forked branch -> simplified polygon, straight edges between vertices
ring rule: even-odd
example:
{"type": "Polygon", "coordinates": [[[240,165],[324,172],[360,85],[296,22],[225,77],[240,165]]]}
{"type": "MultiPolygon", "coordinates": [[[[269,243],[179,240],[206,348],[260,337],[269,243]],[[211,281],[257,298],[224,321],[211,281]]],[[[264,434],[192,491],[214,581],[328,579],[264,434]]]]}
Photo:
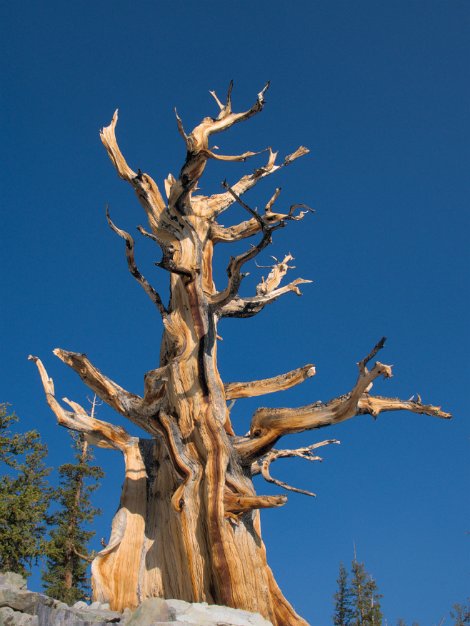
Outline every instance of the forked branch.
{"type": "Polygon", "coordinates": [[[267,453],[281,436],[323,427],[342,422],[355,416],[368,413],[376,417],[380,412],[405,409],[414,413],[425,414],[446,419],[452,416],[437,406],[424,404],[420,401],[395,399],[368,395],[374,380],[380,376],[389,379],[392,375],[391,366],[376,362],[372,369],[368,371],[367,364],[383,346],[385,338],[378,343],[367,357],[359,362],[359,377],[351,392],[325,403],[318,402],[297,408],[260,408],[254,413],[251,424],[249,437],[237,440],[236,447],[242,459],[253,460],[267,453]]]}
{"type": "Polygon", "coordinates": [[[59,424],[69,429],[79,432],[84,433],[87,442],[99,447],[117,449],[123,450],[133,438],[122,428],[97,419],[87,413],[84,408],[77,403],[64,398],[63,401],[71,407],[72,411],[65,410],[56,399],[53,380],[49,376],[42,362],[38,357],[30,355],[28,359],[33,361],[37,366],[45,392],[47,403],[56,416],[59,424]]]}
{"type": "Polygon", "coordinates": [[[244,298],[237,296],[232,299],[219,309],[218,313],[220,317],[225,317],[248,318],[253,316],[260,312],[266,305],[275,301],[282,295],[292,292],[299,296],[302,295],[298,285],[311,283],[313,281],[305,279],[299,278],[284,286],[252,297],[244,298]]]}
{"type": "Polygon", "coordinates": [[[100,133],[101,140],[106,149],[109,156],[120,178],[129,182],[133,187],[138,198],[145,210],[153,233],[158,236],[165,238],[165,234],[161,227],[165,225],[164,217],[166,206],[159,189],[154,180],[147,174],[140,171],[136,172],[129,167],[119,147],[116,139],[115,130],[118,119],[118,110],[116,110],[109,126],[103,128],[100,133]]]}
{"type": "Polygon", "coordinates": [[[243,202],[238,194],[224,182],[223,186],[229,190],[228,193],[240,204],[253,215],[252,219],[248,220],[236,225],[226,228],[215,222],[212,223],[209,235],[214,244],[222,242],[229,242],[238,241],[251,236],[263,230],[264,227],[271,227],[275,226],[280,227],[284,226],[286,221],[298,221],[303,219],[307,212],[312,212],[312,209],[303,204],[296,204],[292,205],[287,213],[280,213],[272,211],[272,206],[282,190],[277,188],[265,207],[264,214],[260,215],[252,210],[243,202]],[[297,210],[302,208],[306,210],[301,210],[296,214],[297,210]]]}
{"type": "MultiPolygon", "coordinates": [[[[191,193],[195,190],[198,181],[204,171],[208,158],[229,161],[242,161],[259,153],[250,151],[236,156],[226,156],[218,154],[209,148],[209,137],[214,134],[226,130],[234,124],[248,119],[263,109],[264,103],[264,94],[269,85],[267,84],[258,95],[255,104],[249,109],[241,113],[232,113],[231,96],[227,96],[226,105],[221,105],[220,101],[215,97],[220,110],[218,118],[206,117],[187,135],[184,130],[181,119],[177,116],[178,129],[184,139],[187,151],[186,160],[180,172],[178,179],[173,182],[169,191],[168,207],[176,214],[183,215],[197,215],[201,217],[210,217],[212,214],[206,210],[207,206],[200,206],[198,202],[190,198],[191,193]]],[[[231,86],[228,91],[231,95],[231,86]]]]}
{"type": "Polygon", "coordinates": [[[118,412],[148,432],[153,433],[154,429],[149,423],[149,419],[157,416],[165,389],[166,368],[160,368],[147,373],[145,379],[145,393],[143,398],[127,391],[103,374],[91,363],[86,355],[55,348],[54,354],[77,373],[86,385],[96,393],[101,399],[118,412]]]}
{"type": "MultiPolygon", "coordinates": [[[[275,162],[278,153],[269,148],[269,157],[266,165],[256,169],[250,174],[244,176],[235,184],[231,185],[231,189],[239,196],[255,186],[261,179],[274,173],[283,167],[288,165],[298,158],[309,153],[309,150],[301,145],[296,151],[291,154],[287,155],[282,163],[278,165],[275,162]]],[[[193,204],[198,213],[210,216],[216,216],[220,214],[232,205],[235,201],[233,195],[228,192],[220,194],[216,194],[209,196],[193,196],[193,204]]]]}
{"type": "Polygon", "coordinates": [[[314,497],[316,494],[307,490],[294,487],[283,481],[272,477],[270,473],[270,467],[271,463],[281,458],[301,458],[311,462],[324,460],[313,452],[321,447],[332,444],[340,444],[338,440],[332,439],[316,443],[309,446],[295,449],[286,449],[280,450],[272,449],[263,457],[252,464],[251,473],[254,475],[261,473],[265,480],[283,488],[287,490],[314,497]]]}
{"type": "MultiPolygon", "coordinates": [[[[227,271],[229,279],[226,289],[212,297],[211,303],[217,306],[222,316],[226,315],[226,304],[230,307],[233,302],[238,300],[237,295],[242,280],[244,276],[241,272],[242,266],[248,261],[252,259],[272,242],[272,232],[285,226],[285,219],[269,224],[266,220],[250,207],[231,189],[227,187],[238,203],[253,216],[253,220],[257,222],[264,235],[257,245],[236,257],[231,258],[227,271]]],[[[292,259],[292,255],[287,255],[283,261],[273,266],[267,282],[257,290],[257,295],[268,299],[278,285],[289,268],[288,261],[292,259]]],[[[277,191],[268,203],[266,208],[270,210],[273,203],[278,195],[277,191]]],[[[289,286],[291,290],[302,282],[311,282],[299,279],[289,286]]],[[[294,205],[288,215],[290,216],[298,205],[294,205]]],[[[297,288],[298,296],[301,293],[297,288]]]]}

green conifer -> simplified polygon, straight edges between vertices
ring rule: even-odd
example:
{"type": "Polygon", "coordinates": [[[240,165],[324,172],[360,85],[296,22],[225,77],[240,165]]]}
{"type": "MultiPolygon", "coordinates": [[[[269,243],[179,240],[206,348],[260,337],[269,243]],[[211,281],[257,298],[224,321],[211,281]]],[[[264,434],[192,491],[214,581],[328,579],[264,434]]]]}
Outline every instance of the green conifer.
{"type": "Polygon", "coordinates": [[[0,570],[16,572],[27,577],[32,566],[43,553],[44,545],[44,536],[47,529],[47,511],[51,495],[51,491],[46,478],[50,471],[43,462],[48,450],[41,442],[38,432],[33,430],[25,433],[16,433],[11,430],[19,418],[13,413],[9,413],[7,405],[3,403],[0,406],[0,466],[2,474],[0,478],[0,570]]]}
{"type": "Polygon", "coordinates": [[[351,624],[355,626],[382,626],[383,615],[382,615],[380,603],[381,594],[378,593],[377,584],[370,575],[366,572],[364,564],[359,562],[354,558],[351,568],[352,570],[352,578],[351,585],[353,609],[353,619],[351,624]]]}
{"type": "Polygon", "coordinates": [[[459,603],[453,605],[453,609],[450,614],[452,619],[454,620],[454,626],[465,626],[470,625],[470,597],[467,601],[466,606],[459,603]]]}
{"type": "Polygon", "coordinates": [[[351,599],[351,592],[348,583],[348,576],[347,571],[342,562],[339,569],[339,575],[337,581],[338,586],[337,591],[334,595],[335,605],[335,611],[333,617],[333,622],[334,626],[349,626],[352,624],[353,614],[351,599]]]}
{"type": "Polygon", "coordinates": [[[89,596],[89,586],[87,574],[88,561],[92,559],[88,556],[87,545],[95,533],[87,529],[94,518],[100,511],[91,504],[90,496],[99,486],[97,482],[103,475],[101,468],[91,465],[92,456],[82,435],[73,435],[76,462],[62,465],[59,469],[60,484],[53,495],[60,506],[51,518],[55,527],[50,534],[50,539],[46,546],[46,570],[42,576],[47,594],[70,605],[89,596]]]}

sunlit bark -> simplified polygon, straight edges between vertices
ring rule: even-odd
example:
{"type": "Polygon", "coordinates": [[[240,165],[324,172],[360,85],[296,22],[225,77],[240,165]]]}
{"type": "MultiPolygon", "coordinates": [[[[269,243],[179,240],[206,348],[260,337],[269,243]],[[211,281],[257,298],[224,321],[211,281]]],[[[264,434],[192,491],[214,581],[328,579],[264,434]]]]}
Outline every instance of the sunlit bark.
{"type": "Polygon", "coordinates": [[[372,383],[378,376],[391,377],[391,367],[376,362],[369,371],[367,365],[383,345],[381,341],[359,365],[359,377],[351,392],[325,403],[316,402],[299,408],[260,409],[254,413],[249,434],[237,437],[232,426],[227,401],[282,391],[300,383],[316,373],[310,364],[287,373],[250,382],[223,383],[217,369],[217,325],[221,317],[250,317],[289,291],[301,296],[299,285],[311,282],[300,277],[282,286],[293,256],[276,261],[251,298],[239,296],[244,266],[271,243],[274,232],[291,221],[302,220],[311,209],[300,203],[280,212],[273,211],[280,192],[277,188],[260,214],[240,197],[261,180],[309,152],[301,146],[276,166],[276,154],[269,147],[267,163],[219,194],[207,197],[193,194],[209,160],[244,161],[258,153],[248,151],[236,156],[220,155],[209,143],[210,137],[261,112],[268,84],[258,95],[253,106],[241,113],[232,112],[231,84],[224,104],[211,92],[219,108],[218,117],[207,117],[188,134],[177,114],[177,127],[186,147],[186,158],[178,178],[169,175],[165,181],[166,203],[154,180],[147,174],[130,168],[119,147],[115,133],[118,116],[116,111],[109,126],[103,129],[100,137],[120,177],[131,184],[148,217],[150,232],[139,226],[140,233],[157,243],[163,255],[159,265],[169,272],[170,300],[165,305],[158,292],[141,273],[134,257],[135,240],[108,218],[111,229],[124,240],[128,269],[155,305],[164,323],[159,367],[145,374],[143,395],[132,394],[100,372],[86,355],[58,349],[54,353],[77,373],[88,387],[110,406],[145,431],[147,439],[132,437],[123,429],[93,418],[80,405],[64,399],[72,410],[65,410],[55,397],[54,386],[39,358],[35,357],[48,402],[60,425],[83,433],[89,443],[122,451],[125,463],[125,478],[119,509],[114,519],[109,544],[96,556],[92,568],[94,597],[116,609],[133,607],[147,597],[159,596],[214,603],[260,612],[276,626],[306,624],[281,593],[268,566],[260,529],[259,509],[284,505],[287,496],[265,496],[256,494],[252,479],[256,473],[280,487],[313,495],[271,477],[270,464],[279,458],[294,457],[317,461],[316,449],[337,440],[329,440],[294,450],[277,450],[272,447],[285,435],[328,426],[367,412],[375,416],[384,411],[405,410],[446,418],[451,416],[436,407],[412,400],[405,401],[369,395],[372,383]],[[256,237],[255,243],[229,261],[226,284],[218,289],[213,281],[212,264],[214,245],[256,237]],[[248,212],[248,220],[227,228],[216,221],[235,201],[248,212]]]}

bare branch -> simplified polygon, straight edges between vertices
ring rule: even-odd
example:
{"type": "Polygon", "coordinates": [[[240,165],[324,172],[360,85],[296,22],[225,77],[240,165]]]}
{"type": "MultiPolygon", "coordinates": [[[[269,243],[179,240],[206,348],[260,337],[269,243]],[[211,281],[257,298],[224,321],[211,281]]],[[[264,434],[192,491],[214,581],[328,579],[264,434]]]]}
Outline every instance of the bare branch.
{"type": "MultiPolygon", "coordinates": [[[[274,164],[278,153],[269,148],[269,157],[266,165],[256,169],[250,174],[244,176],[236,183],[231,185],[231,189],[240,196],[253,187],[263,178],[272,174],[282,168],[288,165],[298,158],[309,153],[307,148],[301,146],[293,153],[286,156],[283,162],[279,165],[274,164]]],[[[231,206],[235,200],[232,194],[226,192],[221,194],[215,194],[209,197],[201,196],[195,196],[192,198],[193,204],[199,212],[208,215],[217,216],[231,206]]]]}
{"type": "Polygon", "coordinates": [[[231,80],[228,89],[227,94],[226,103],[227,104],[223,105],[216,95],[215,91],[211,91],[209,92],[215,100],[220,109],[219,118],[222,118],[231,112],[231,94],[233,87],[233,80],[231,80]]]}
{"type": "Polygon", "coordinates": [[[243,162],[250,158],[259,154],[265,150],[256,152],[250,151],[245,152],[240,155],[223,155],[216,153],[209,149],[205,149],[204,154],[209,158],[216,160],[232,162],[243,162]]]}
{"type": "Polygon", "coordinates": [[[315,375],[315,368],[311,363],[302,367],[274,377],[250,382],[243,382],[229,383],[225,385],[225,392],[227,400],[252,397],[273,393],[291,388],[303,382],[307,379],[315,375]]]}
{"type": "Polygon", "coordinates": [[[162,219],[164,216],[166,206],[162,196],[154,180],[147,174],[138,171],[137,173],[129,167],[124,157],[121,152],[116,139],[115,130],[118,119],[118,110],[116,110],[109,126],[103,128],[100,133],[101,140],[105,147],[110,158],[114,165],[119,176],[124,180],[128,181],[134,188],[138,198],[147,213],[148,219],[152,230],[156,235],[162,228],[162,219]]]}
{"type": "Polygon", "coordinates": [[[296,293],[298,296],[302,295],[298,285],[303,284],[311,283],[311,280],[299,278],[287,285],[274,290],[264,295],[258,295],[251,298],[245,298],[235,297],[219,309],[218,314],[221,317],[229,317],[246,318],[251,317],[260,312],[266,305],[275,301],[281,296],[287,293],[292,292],[296,293]]]}
{"type": "Polygon", "coordinates": [[[235,124],[248,119],[263,109],[265,102],[264,95],[269,87],[269,81],[258,94],[256,101],[251,108],[244,112],[240,113],[233,113],[231,109],[231,86],[229,89],[229,94],[227,100],[227,104],[222,110],[216,119],[210,118],[206,118],[192,131],[191,136],[197,140],[201,141],[202,136],[206,137],[226,130],[235,124]]]}
{"type": "Polygon", "coordinates": [[[263,457],[252,464],[252,476],[261,473],[264,479],[285,489],[310,496],[317,496],[312,492],[294,487],[283,481],[272,477],[270,473],[270,467],[271,463],[281,458],[301,458],[311,462],[324,460],[319,456],[314,454],[314,450],[327,445],[340,443],[338,440],[332,439],[316,443],[309,446],[295,449],[290,449],[278,450],[272,449],[263,457]]]}
{"type": "Polygon", "coordinates": [[[289,269],[294,269],[294,267],[287,264],[295,258],[288,253],[281,262],[278,262],[272,266],[271,271],[266,279],[262,278],[262,282],[257,286],[256,291],[257,295],[267,295],[277,288],[289,269]]]}
{"type": "Polygon", "coordinates": [[[437,406],[427,405],[412,400],[404,401],[397,399],[369,396],[369,391],[374,380],[380,376],[389,379],[392,375],[391,366],[377,362],[369,372],[365,365],[380,349],[385,341],[381,340],[367,357],[359,362],[359,377],[352,391],[347,394],[324,403],[318,402],[297,408],[260,408],[254,413],[251,424],[249,438],[241,438],[236,443],[236,447],[242,458],[252,459],[267,453],[281,436],[292,434],[336,424],[361,414],[370,413],[374,417],[383,411],[400,410],[404,409],[416,413],[425,414],[447,419],[452,416],[448,413],[444,412],[437,406]]]}
{"type": "Polygon", "coordinates": [[[365,374],[367,371],[366,366],[376,355],[384,346],[386,341],[386,337],[382,337],[377,343],[369,354],[363,359],[358,363],[359,371],[361,375],[365,374]]]}
{"type": "Polygon", "coordinates": [[[166,368],[160,368],[147,373],[145,379],[145,391],[144,398],[127,391],[105,376],[91,363],[86,355],[55,348],[54,354],[75,371],[85,383],[92,390],[105,402],[119,413],[129,419],[148,432],[153,434],[154,430],[148,419],[155,417],[158,413],[164,392],[166,368]]]}
{"type": "Polygon", "coordinates": [[[260,232],[261,226],[258,219],[253,218],[245,221],[237,225],[229,227],[224,227],[215,222],[211,224],[210,233],[209,237],[214,244],[222,242],[232,242],[241,240],[252,236],[260,232]]]}
{"type": "Polygon", "coordinates": [[[442,411],[441,407],[422,403],[421,398],[415,401],[411,400],[404,401],[398,398],[392,398],[380,396],[372,396],[365,394],[359,399],[358,406],[359,409],[358,414],[369,414],[375,418],[379,413],[389,411],[404,410],[419,414],[423,414],[437,417],[445,419],[449,419],[453,416],[449,413],[442,411]]]}
{"type": "Polygon", "coordinates": [[[134,240],[130,234],[123,230],[118,228],[112,221],[110,215],[108,206],[106,206],[106,215],[108,223],[111,229],[122,238],[126,241],[126,257],[129,270],[131,274],[137,281],[158,309],[163,318],[168,313],[158,293],[141,273],[136,265],[134,253],[134,240]]]}
{"type": "Polygon", "coordinates": [[[226,513],[241,513],[255,509],[279,507],[284,505],[287,501],[287,497],[283,495],[275,496],[251,496],[235,494],[227,490],[224,496],[224,505],[226,513]]]}
{"type": "Polygon", "coordinates": [[[90,443],[99,447],[117,449],[122,450],[133,438],[122,428],[97,419],[87,414],[84,408],[77,403],[71,401],[66,398],[62,400],[71,407],[73,411],[66,411],[55,398],[55,394],[53,380],[49,377],[45,368],[42,362],[38,357],[30,355],[28,359],[33,361],[37,366],[45,392],[47,403],[56,416],[59,425],[78,432],[84,433],[86,440],[90,443]]]}
{"type": "Polygon", "coordinates": [[[188,137],[184,129],[182,121],[177,112],[176,107],[174,110],[177,123],[178,130],[180,134],[183,138],[185,142],[186,146],[188,146],[188,137]]]}
{"type": "Polygon", "coordinates": [[[281,227],[283,223],[272,226],[266,225],[256,211],[252,209],[237,196],[230,188],[229,191],[236,199],[244,209],[248,211],[259,224],[263,233],[263,237],[256,246],[252,246],[249,250],[235,257],[231,258],[227,271],[228,277],[228,284],[225,290],[214,295],[211,299],[211,304],[222,307],[236,296],[242,280],[244,276],[241,272],[242,266],[248,261],[252,259],[271,243],[272,239],[272,232],[281,227]]]}

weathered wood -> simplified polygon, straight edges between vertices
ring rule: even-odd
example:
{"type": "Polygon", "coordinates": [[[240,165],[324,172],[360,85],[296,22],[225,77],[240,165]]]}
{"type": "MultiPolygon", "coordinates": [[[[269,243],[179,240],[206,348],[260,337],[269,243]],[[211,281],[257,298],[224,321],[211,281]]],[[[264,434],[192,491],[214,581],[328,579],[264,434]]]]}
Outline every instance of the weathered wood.
{"type": "Polygon", "coordinates": [[[315,375],[315,367],[310,364],[283,374],[269,378],[255,381],[245,382],[238,382],[225,384],[225,393],[227,400],[252,397],[276,392],[289,389],[303,382],[307,379],[315,375]]]}
{"type": "Polygon", "coordinates": [[[225,192],[206,197],[194,193],[209,160],[243,161],[260,153],[249,151],[233,156],[221,155],[209,143],[210,137],[256,115],[263,109],[266,84],[251,107],[240,113],[232,112],[231,83],[224,103],[211,91],[219,111],[217,117],[206,117],[188,134],[176,113],[177,127],[186,147],[186,159],[177,178],[168,174],[164,184],[167,203],[150,175],[131,169],[116,142],[117,110],[110,124],[101,131],[101,139],[119,176],[131,184],[148,217],[150,232],[139,226],[139,231],[160,247],[163,259],[157,264],[169,273],[170,293],[168,305],[139,271],[134,258],[134,239],[108,219],[111,228],[126,241],[127,267],[156,306],[164,323],[159,367],[145,374],[143,397],[127,391],[99,371],[85,355],[58,349],[54,351],[107,404],[144,430],[152,439],[132,438],[125,430],[94,418],[75,402],[65,400],[73,411],[66,411],[56,399],[53,384],[40,360],[35,357],[48,403],[62,426],[84,433],[88,442],[122,451],[125,464],[125,478],[119,509],[114,519],[109,542],[93,561],[92,576],[94,597],[118,610],[135,606],[145,598],[159,596],[217,603],[261,613],[276,626],[308,626],[283,596],[266,561],[266,551],[261,537],[259,508],[283,506],[287,496],[257,496],[252,479],[257,474],[283,488],[313,495],[270,476],[270,464],[280,458],[297,457],[312,461],[320,460],[314,450],[337,440],[329,440],[294,450],[274,450],[273,445],[284,435],[335,424],[356,415],[402,409],[446,418],[450,415],[419,400],[402,401],[368,394],[377,376],[391,377],[391,367],[377,362],[369,372],[367,365],[383,345],[381,341],[359,365],[359,378],[350,393],[325,403],[315,403],[298,408],[260,409],[253,416],[248,436],[235,436],[226,400],[262,395],[291,388],[316,374],[311,364],[281,375],[256,381],[224,384],[217,369],[218,319],[225,317],[251,317],[286,293],[301,295],[299,285],[311,282],[300,277],[281,287],[293,257],[289,254],[272,266],[252,297],[240,297],[238,292],[243,278],[242,267],[270,244],[274,230],[301,219],[311,210],[303,204],[294,204],[285,213],[272,210],[281,193],[278,187],[269,198],[262,214],[254,210],[240,197],[260,181],[309,152],[302,145],[277,166],[275,153],[269,148],[268,162],[232,185],[225,184],[225,192]],[[259,242],[229,261],[227,284],[220,291],[214,283],[212,266],[214,245],[241,240],[259,234],[259,242]],[[226,228],[215,219],[236,201],[251,215],[246,221],[226,228]]]}

